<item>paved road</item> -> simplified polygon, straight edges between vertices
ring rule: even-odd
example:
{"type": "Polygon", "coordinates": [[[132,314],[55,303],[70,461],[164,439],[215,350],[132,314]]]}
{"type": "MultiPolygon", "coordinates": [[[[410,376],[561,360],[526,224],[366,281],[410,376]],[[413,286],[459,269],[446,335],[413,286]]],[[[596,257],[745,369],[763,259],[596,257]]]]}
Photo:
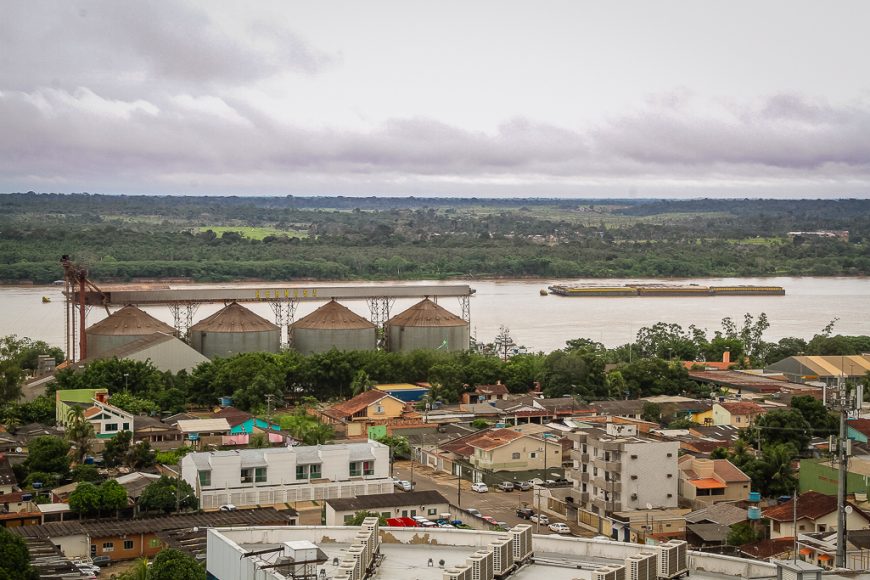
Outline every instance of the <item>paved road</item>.
{"type": "MultiPolygon", "coordinates": [[[[416,483],[415,490],[436,490],[446,497],[451,504],[465,509],[473,507],[477,509],[484,515],[490,515],[498,521],[507,522],[509,526],[519,523],[531,523],[516,516],[517,507],[530,506],[538,513],[537,498],[535,491],[523,491],[503,492],[490,487],[490,492],[481,494],[471,491],[471,482],[461,480],[461,491],[457,493],[457,478],[450,474],[434,471],[430,468],[416,464],[413,471],[413,478],[416,483]]],[[[394,476],[411,481],[411,467],[409,461],[394,463],[394,476]]],[[[594,535],[586,531],[558,516],[545,511],[551,522],[559,522],[568,523],[575,535],[588,537],[594,535]]],[[[536,533],[550,533],[546,526],[540,525],[540,532],[537,525],[533,524],[536,533]]],[[[467,522],[472,525],[476,522],[467,522]]],[[[546,500],[542,498],[542,503],[546,500]]]]}

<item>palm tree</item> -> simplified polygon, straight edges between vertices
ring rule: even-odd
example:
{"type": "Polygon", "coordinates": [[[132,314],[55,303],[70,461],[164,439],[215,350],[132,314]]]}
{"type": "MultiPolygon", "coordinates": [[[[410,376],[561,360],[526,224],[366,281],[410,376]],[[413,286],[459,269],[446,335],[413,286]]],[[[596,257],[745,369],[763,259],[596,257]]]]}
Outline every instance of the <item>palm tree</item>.
{"type": "Polygon", "coordinates": [[[135,560],[134,565],[118,576],[118,580],[147,580],[149,567],[148,566],[148,558],[144,557],[135,560]]]}
{"type": "Polygon", "coordinates": [[[87,455],[92,449],[91,439],[95,436],[93,425],[84,417],[84,408],[77,406],[72,406],[67,413],[67,417],[66,438],[72,446],[73,457],[76,463],[82,463],[87,455]]]}

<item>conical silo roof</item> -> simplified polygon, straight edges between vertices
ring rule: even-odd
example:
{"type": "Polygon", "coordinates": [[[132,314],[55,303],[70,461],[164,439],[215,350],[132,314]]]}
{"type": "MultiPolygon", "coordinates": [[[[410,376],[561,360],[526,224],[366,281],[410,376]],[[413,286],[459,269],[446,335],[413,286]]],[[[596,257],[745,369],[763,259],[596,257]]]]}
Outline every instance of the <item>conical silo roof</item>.
{"type": "Polygon", "coordinates": [[[244,332],[258,332],[279,330],[278,326],[235,302],[234,301],[217,312],[193,325],[190,329],[191,332],[227,333],[244,332]]]}
{"type": "Polygon", "coordinates": [[[149,335],[159,332],[169,334],[175,334],[174,328],[150,315],[133,305],[127,305],[86,329],[86,333],[96,335],[130,336],[149,335]]]}
{"type": "Polygon", "coordinates": [[[451,327],[469,325],[466,321],[433,302],[426,297],[425,299],[390,319],[386,324],[408,327],[451,327]]]}
{"type": "Polygon", "coordinates": [[[331,300],[311,313],[291,325],[295,329],[327,329],[331,330],[340,329],[373,329],[375,325],[361,316],[353,312],[343,305],[335,301],[331,300]]]}

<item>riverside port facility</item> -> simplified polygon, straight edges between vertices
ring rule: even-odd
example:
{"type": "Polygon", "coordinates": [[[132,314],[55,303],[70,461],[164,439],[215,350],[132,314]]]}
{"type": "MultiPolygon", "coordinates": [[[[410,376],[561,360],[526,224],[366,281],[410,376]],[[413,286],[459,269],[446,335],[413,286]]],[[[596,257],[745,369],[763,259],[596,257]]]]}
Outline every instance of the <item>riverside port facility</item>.
{"type": "MultiPolygon", "coordinates": [[[[470,323],[470,299],[475,290],[468,285],[430,285],[396,284],[345,286],[285,285],[263,285],[237,284],[216,286],[152,285],[97,287],[80,272],[74,271],[67,276],[65,292],[66,302],[65,320],[67,355],[72,362],[88,357],[86,325],[85,321],[88,310],[93,307],[105,308],[111,317],[110,307],[143,306],[167,306],[173,317],[174,334],[186,338],[194,325],[194,318],[200,304],[216,304],[267,303],[273,312],[275,329],[293,327],[297,305],[301,302],[365,301],[369,308],[371,322],[377,329],[386,331],[396,299],[421,298],[429,305],[428,310],[438,309],[443,316],[433,315],[432,327],[444,327],[448,312],[437,303],[439,299],[458,299],[459,316],[454,316],[454,325],[458,322],[470,323]]],[[[444,341],[446,337],[438,335],[438,345],[444,341]]],[[[427,325],[416,322],[416,329],[427,325]]]]}

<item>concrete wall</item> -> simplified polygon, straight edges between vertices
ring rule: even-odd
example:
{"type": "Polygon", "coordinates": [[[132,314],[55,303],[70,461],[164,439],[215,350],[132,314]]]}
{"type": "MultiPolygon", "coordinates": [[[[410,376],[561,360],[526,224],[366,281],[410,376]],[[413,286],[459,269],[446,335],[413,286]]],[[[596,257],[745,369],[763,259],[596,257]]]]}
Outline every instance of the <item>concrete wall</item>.
{"type": "MultiPolygon", "coordinates": [[[[838,470],[823,460],[809,459],[804,459],[800,461],[799,480],[799,487],[801,492],[814,491],[829,495],[837,494],[838,478],[838,470]]],[[[864,475],[850,471],[847,475],[847,487],[850,493],[870,493],[870,475],[864,475]]],[[[851,458],[850,465],[853,469],[856,462],[862,463],[862,467],[868,468],[868,461],[857,458],[851,458]]]]}
{"type": "Polygon", "coordinates": [[[190,337],[191,345],[199,352],[210,359],[218,357],[227,358],[235,354],[253,352],[266,352],[277,353],[280,348],[280,329],[266,331],[250,332],[220,332],[192,331],[190,337]]]}
{"type": "MultiPolygon", "coordinates": [[[[451,513],[451,518],[453,518],[449,503],[428,504],[424,505],[419,504],[407,505],[403,505],[404,494],[395,494],[396,498],[396,502],[395,506],[367,510],[378,515],[382,515],[386,518],[402,517],[406,511],[406,517],[413,517],[414,515],[426,517],[433,521],[439,519],[441,513],[451,513]]],[[[357,510],[335,511],[328,502],[325,505],[325,526],[345,526],[345,517],[351,517],[355,516],[357,510]]]]}
{"type": "MultiPolygon", "coordinates": [[[[239,580],[265,577],[256,575],[252,560],[243,556],[247,551],[239,545],[276,544],[292,540],[307,540],[320,544],[338,543],[349,544],[355,539],[360,527],[341,527],[299,526],[291,528],[283,527],[257,527],[209,529],[207,539],[207,570],[222,580],[239,580]]],[[[533,538],[535,552],[558,554],[574,560],[589,558],[612,560],[621,563],[627,557],[649,548],[643,545],[536,534],[533,538]]],[[[386,544],[430,544],[444,546],[467,547],[469,553],[488,546],[496,537],[503,536],[505,532],[484,532],[475,530],[400,528],[381,528],[382,542],[386,544]]],[[[775,566],[765,562],[689,551],[688,564],[691,571],[745,578],[772,577],[776,574],[775,566]]]]}
{"type": "Polygon", "coordinates": [[[74,535],[51,538],[51,542],[60,548],[63,554],[69,558],[81,558],[89,556],[90,552],[90,542],[87,535],[74,535]]]}
{"type": "Polygon", "coordinates": [[[304,355],[326,352],[334,348],[340,351],[365,350],[376,350],[376,328],[350,329],[321,329],[295,328],[291,327],[290,332],[293,348],[304,355]]]}
{"type": "Polygon", "coordinates": [[[679,442],[645,442],[647,443],[626,444],[621,456],[622,471],[621,475],[622,491],[620,495],[622,510],[637,509],[644,509],[650,503],[654,508],[665,507],[678,507],[678,487],[679,477],[677,463],[679,442]],[[631,459],[631,455],[636,455],[637,459],[631,459]],[[636,498],[632,499],[632,494],[636,494],[636,498]]]}

